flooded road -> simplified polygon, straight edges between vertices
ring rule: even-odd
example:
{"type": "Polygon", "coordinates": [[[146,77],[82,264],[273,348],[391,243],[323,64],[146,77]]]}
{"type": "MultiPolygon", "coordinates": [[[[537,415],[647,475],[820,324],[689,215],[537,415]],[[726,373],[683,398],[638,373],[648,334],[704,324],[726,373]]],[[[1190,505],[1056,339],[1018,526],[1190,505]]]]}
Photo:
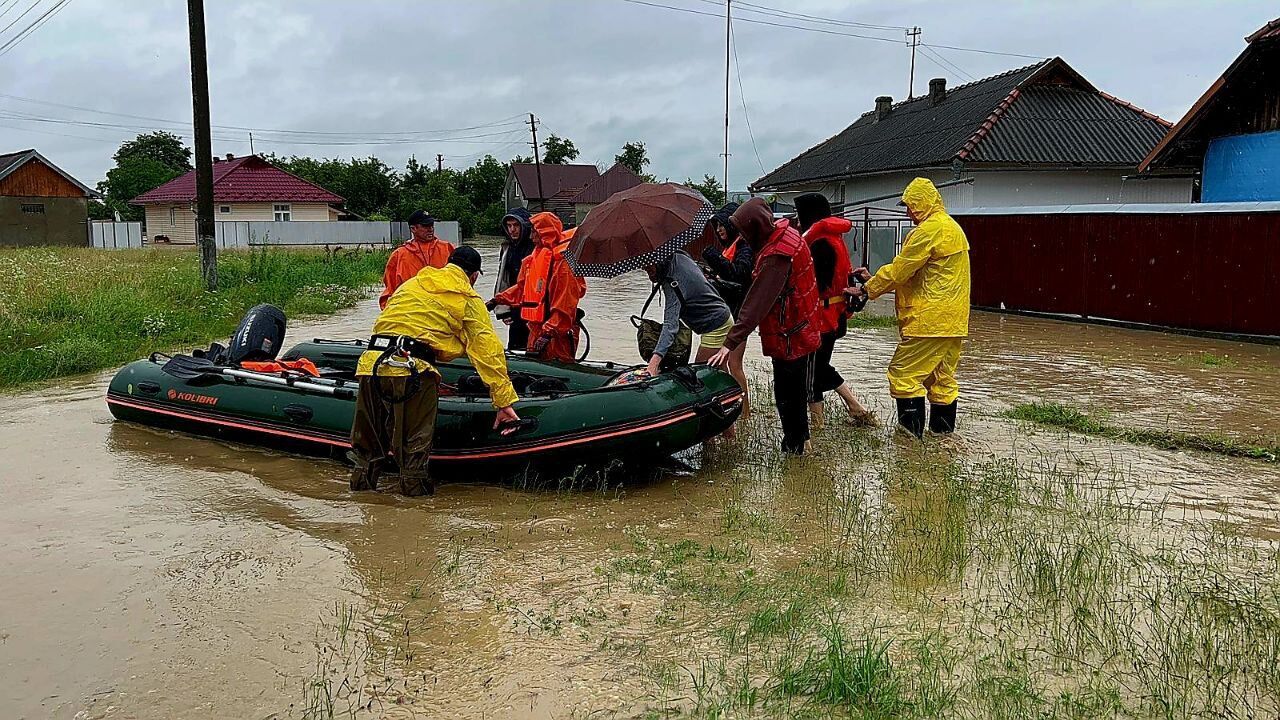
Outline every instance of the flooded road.
{"type": "MultiPolygon", "coordinates": [[[[341,466],[112,422],[103,400],[108,373],[0,399],[0,690],[0,718],[510,717],[637,716],[667,703],[654,688],[663,662],[675,662],[714,634],[703,614],[675,612],[615,569],[629,551],[653,546],[652,536],[674,534],[709,543],[728,528],[786,541],[752,551],[784,562],[818,540],[795,530],[813,521],[814,482],[778,465],[775,419],[761,411],[738,442],[710,452],[698,473],[603,483],[564,493],[523,491],[478,483],[444,485],[432,499],[349,493],[341,466]]],[[[1261,535],[1279,532],[1280,473],[1274,465],[1195,454],[1173,453],[1022,429],[991,414],[1020,401],[1051,400],[1105,410],[1117,423],[1214,431],[1244,437],[1280,436],[1280,349],[975,312],[971,338],[961,367],[963,452],[973,457],[1030,455],[1060,448],[1128,468],[1144,490],[1176,505],[1244,520],[1261,535]]],[[[645,298],[645,282],[637,276],[593,283],[585,305],[594,359],[637,360],[630,316],[645,298]]],[[[835,364],[884,419],[892,413],[883,371],[897,338],[893,330],[857,330],[840,344],[835,364]]],[[[820,433],[820,454],[801,465],[829,487],[869,475],[838,424],[820,433]]],[[[377,305],[368,300],[347,314],[291,328],[290,339],[367,336],[377,305]]],[[[750,367],[763,383],[766,364],[752,347],[750,367]]],[[[887,429],[859,437],[879,444],[887,429]]]]}

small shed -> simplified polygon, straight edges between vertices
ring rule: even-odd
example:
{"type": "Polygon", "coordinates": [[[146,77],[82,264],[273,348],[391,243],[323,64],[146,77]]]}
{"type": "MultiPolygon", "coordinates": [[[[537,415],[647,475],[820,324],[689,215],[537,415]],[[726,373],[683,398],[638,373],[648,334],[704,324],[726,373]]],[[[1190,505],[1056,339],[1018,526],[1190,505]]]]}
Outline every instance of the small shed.
{"type": "Polygon", "coordinates": [[[0,246],[40,246],[45,245],[88,246],[88,199],[99,197],[97,193],[52,163],[33,148],[0,156],[0,246]]]}
{"type": "Polygon", "coordinates": [[[1200,199],[1205,202],[1280,201],[1280,18],[1276,18],[1246,38],[1246,48],[1147,156],[1139,168],[1149,176],[1200,176],[1200,199]]]}
{"type": "Polygon", "coordinates": [[[590,210],[616,193],[641,185],[645,181],[628,167],[620,163],[616,164],[585,187],[570,200],[573,205],[576,223],[581,224],[590,210]]]}

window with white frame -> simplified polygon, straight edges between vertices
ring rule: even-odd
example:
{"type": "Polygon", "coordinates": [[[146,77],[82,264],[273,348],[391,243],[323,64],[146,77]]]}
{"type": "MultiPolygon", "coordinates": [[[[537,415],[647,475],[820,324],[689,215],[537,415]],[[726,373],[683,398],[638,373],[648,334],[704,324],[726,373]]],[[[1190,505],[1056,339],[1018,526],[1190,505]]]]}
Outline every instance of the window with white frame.
{"type": "Polygon", "coordinates": [[[176,222],[177,208],[171,206],[169,209],[169,224],[171,227],[176,226],[176,222]]]}
{"type": "Polygon", "coordinates": [[[223,205],[219,207],[219,212],[223,214],[227,214],[231,213],[231,207],[223,205]]]}
{"type": "Polygon", "coordinates": [[[274,204],[273,209],[273,215],[274,221],[278,222],[291,221],[291,206],[288,204],[274,204]]]}

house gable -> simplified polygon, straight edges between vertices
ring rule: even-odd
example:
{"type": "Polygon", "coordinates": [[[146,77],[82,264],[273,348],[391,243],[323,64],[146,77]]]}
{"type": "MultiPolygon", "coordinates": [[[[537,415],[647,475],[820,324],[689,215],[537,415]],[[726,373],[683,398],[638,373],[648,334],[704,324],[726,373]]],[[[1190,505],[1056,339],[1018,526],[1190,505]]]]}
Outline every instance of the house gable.
{"type": "Polygon", "coordinates": [[[0,196],[23,197],[52,197],[75,198],[96,197],[97,194],[55,166],[33,149],[20,152],[0,155],[0,196]]]}

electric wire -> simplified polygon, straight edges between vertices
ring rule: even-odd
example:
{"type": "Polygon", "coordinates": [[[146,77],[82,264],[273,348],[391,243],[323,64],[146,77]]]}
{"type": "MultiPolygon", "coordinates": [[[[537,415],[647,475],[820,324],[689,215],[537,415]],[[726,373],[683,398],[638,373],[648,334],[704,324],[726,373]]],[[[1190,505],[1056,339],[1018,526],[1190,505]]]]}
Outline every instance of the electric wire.
{"type": "Polygon", "coordinates": [[[0,57],[2,57],[16,47],[29,36],[33,34],[65,8],[73,0],[60,0],[56,4],[20,33],[4,45],[0,47],[0,57]]]}
{"type": "MultiPolygon", "coordinates": [[[[749,115],[741,73],[735,37],[730,27],[730,44],[733,52],[735,72],[738,80],[740,101],[742,105],[744,117],[754,154],[762,174],[767,173],[763,165],[754,136],[749,115]]],[[[728,192],[728,177],[725,181],[725,191],[728,192]]]]}
{"type": "Polygon", "coordinates": [[[0,20],[11,11],[13,7],[17,4],[18,0],[7,0],[3,6],[0,6],[0,20]]]}
{"type": "MultiPolygon", "coordinates": [[[[819,24],[896,32],[900,32],[909,29],[904,26],[893,26],[872,24],[794,12],[757,4],[736,0],[733,7],[743,12],[759,14],[765,16],[819,24]]],[[[698,0],[703,3],[720,7],[724,7],[724,0],[698,0]]]]}
{"type": "Polygon", "coordinates": [[[35,9],[40,4],[40,0],[34,0],[21,14],[16,17],[7,25],[2,29],[0,29],[0,36],[7,32],[24,17],[35,9]]]}
{"type": "Polygon", "coordinates": [[[933,63],[945,71],[951,71],[968,78],[971,81],[977,81],[976,77],[946,58],[942,54],[927,48],[921,47],[921,56],[933,63]]]}

